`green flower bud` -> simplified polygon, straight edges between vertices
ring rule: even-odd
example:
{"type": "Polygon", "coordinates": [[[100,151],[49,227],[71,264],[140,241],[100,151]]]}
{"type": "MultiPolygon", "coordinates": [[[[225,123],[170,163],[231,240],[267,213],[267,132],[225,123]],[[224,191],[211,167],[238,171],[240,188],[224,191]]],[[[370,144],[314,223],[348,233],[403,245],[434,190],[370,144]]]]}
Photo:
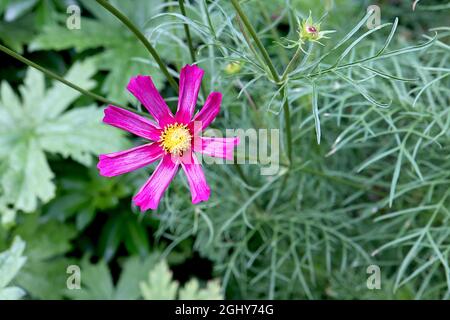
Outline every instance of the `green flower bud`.
{"type": "Polygon", "coordinates": [[[310,13],[308,18],[300,23],[300,20],[299,23],[299,32],[298,30],[299,37],[299,41],[300,43],[304,43],[308,41],[317,42],[319,42],[320,39],[324,38],[328,39],[329,38],[324,35],[335,32],[334,30],[328,31],[322,31],[320,30],[321,26],[321,23],[314,23],[310,13]]]}
{"type": "Polygon", "coordinates": [[[230,75],[235,74],[241,71],[242,67],[242,63],[239,61],[233,61],[225,66],[225,73],[230,75]]]}
{"type": "Polygon", "coordinates": [[[303,42],[308,41],[316,41],[320,39],[320,23],[318,24],[314,24],[310,15],[309,18],[301,23],[299,33],[300,38],[303,42]]]}

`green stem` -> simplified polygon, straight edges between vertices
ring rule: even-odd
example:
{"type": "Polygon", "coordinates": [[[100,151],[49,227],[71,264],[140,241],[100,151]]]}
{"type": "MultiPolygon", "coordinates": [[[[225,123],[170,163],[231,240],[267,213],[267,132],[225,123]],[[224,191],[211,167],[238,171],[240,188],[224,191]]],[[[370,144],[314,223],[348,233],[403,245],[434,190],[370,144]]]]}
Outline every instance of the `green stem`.
{"type": "Polygon", "coordinates": [[[302,51],[300,45],[292,58],[289,62],[286,68],[281,77],[281,81],[287,80],[286,79],[288,75],[292,70],[293,67],[295,63],[299,57],[302,51]]]}
{"type": "Polygon", "coordinates": [[[146,48],[159,66],[160,69],[164,74],[168,81],[175,91],[179,90],[177,82],[175,80],[169,72],[166,66],[163,62],[154,48],[141,31],[126,16],[107,1],[105,0],[96,0],[98,3],[115,16],[126,26],[127,26],[142,43],[146,48]]]}
{"type": "MultiPolygon", "coordinates": [[[[252,37],[256,45],[260,51],[264,60],[272,75],[273,79],[278,85],[283,85],[280,82],[280,78],[267,52],[262,43],[258,37],[252,25],[240,6],[237,0],[232,0],[232,3],[237,13],[252,37]]],[[[286,91],[283,89],[282,91],[283,109],[285,123],[287,144],[287,151],[289,162],[292,163],[292,137],[290,119],[290,115],[288,98],[286,95],[286,91]]]]}
{"type": "MultiPolygon", "coordinates": [[[[257,3],[265,21],[269,26],[272,22],[271,18],[266,9],[267,8],[266,4],[260,1],[257,2],[257,3]]],[[[276,27],[274,27],[270,29],[271,34],[275,41],[279,42],[281,41],[280,36],[278,32],[276,27]]],[[[280,52],[280,56],[283,61],[283,63],[288,63],[289,59],[284,48],[281,48],[280,52]]]]}
{"type": "MultiPolygon", "coordinates": [[[[192,62],[195,62],[196,58],[195,51],[193,47],[189,26],[185,23],[183,24],[189,49],[192,62]]],[[[184,0],[178,0],[179,4],[180,10],[183,16],[187,18],[186,10],[185,9],[184,4],[184,0]]]]}
{"type": "MultiPolygon", "coordinates": [[[[186,23],[183,24],[187,40],[192,63],[195,63],[196,59],[196,54],[193,46],[189,25],[186,23]]],[[[179,5],[180,9],[181,12],[184,17],[187,18],[187,16],[184,4],[184,0],[178,0],[179,5]]],[[[205,90],[203,82],[201,84],[201,89],[204,99],[206,99],[206,90],[205,90]]]]}
{"type": "Polygon", "coordinates": [[[5,53],[27,65],[36,69],[40,71],[46,75],[68,86],[86,96],[93,98],[93,99],[106,104],[111,104],[116,106],[130,111],[136,113],[138,113],[144,116],[149,117],[149,115],[138,111],[138,110],[125,106],[113,101],[111,101],[104,97],[82,88],[75,84],[65,79],[61,76],[41,66],[0,44],[0,51],[5,53]]]}
{"type": "Polygon", "coordinates": [[[285,90],[283,90],[282,97],[284,99],[283,108],[283,112],[285,124],[286,133],[287,147],[287,151],[289,162],[292,163],[292,133],[290,119],[290,114],[289,103],[285,93],[285,90]]]}
{"type": "Polygon", "coordinates": [[[277,83],[279,83],[280,79],[278,74],[272,62],[268,53],[258,37],[256,32],[252,25],[240,6],[237,0],[232,0],[232,3],[237,13],[247,29],[255,42],[256,45],[261,53],[264,60],[266,64],[269,69],[273,79],[277,83]]]}

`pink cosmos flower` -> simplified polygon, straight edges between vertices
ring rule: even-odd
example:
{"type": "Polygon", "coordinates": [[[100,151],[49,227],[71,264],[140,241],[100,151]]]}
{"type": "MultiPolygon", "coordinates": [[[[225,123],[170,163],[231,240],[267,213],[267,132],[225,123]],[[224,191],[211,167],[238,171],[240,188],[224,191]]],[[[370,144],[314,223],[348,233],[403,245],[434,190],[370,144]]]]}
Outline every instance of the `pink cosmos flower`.
{"type": "Polygon", "coordinates": [[[154,118],[155,122],[129,111],[110,105],[105,109],[103,122],[124,130],[151,141],[151,142],[128,150],[101,155],[97,166],[101,175],[108,177],[119,175],[141,168],[159,160],[159,163],[152,175],[133,198],[134,203],[143,211],[150,209],[156,209],[163,194],[181,166],[187,178],[194,204],[209,200],[210,190],[200,163],[194,152],[199,152],[206,155],[232,160],[234,148],[240,141],[237,137],[227,138],[205,137],[200,136],[201,132],[213,121],[219,112],[222,96],[221,92],[213,92],[208,96],[202,109],[194,115],[199,90],[204,71],[195,65],[187,65],[181,69],[180,75],[178,108],[174,116],[171,111],[157,90],[150,76],[137,76],[131,79],[127,88],[141,103],[154,118]]]}

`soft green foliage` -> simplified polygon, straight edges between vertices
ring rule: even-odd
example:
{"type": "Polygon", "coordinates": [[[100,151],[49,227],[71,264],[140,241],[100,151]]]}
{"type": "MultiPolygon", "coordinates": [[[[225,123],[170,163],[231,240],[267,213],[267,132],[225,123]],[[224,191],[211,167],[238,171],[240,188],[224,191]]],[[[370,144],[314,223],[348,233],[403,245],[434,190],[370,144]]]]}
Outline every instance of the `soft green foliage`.
{"type": "Polygon", "coordinates": [[[48,24],[52,24],[56,16],[56,7],[61,7],[65,8],[64,3],[66,1],[56,0],[0,0],[0,16],[3,12],[3,19],[0,19],[0,39],[15,51],[22,52],[24,45],[29,43],[34,37],[36,27],[48,24]]]}
{"type": "Polygon", "coordinates": [[[23,254],[25,247],[25,243],[20,237],[16,237],[13,242],[9,250],[0,253],[0,300],[16,300],[21,298],[25,293],[21,288],[13,286],[7,286],[12,281],[24,264],[26,262],[27,258],[23,256],[23,254]]]}
{"type": "MultiPolygon", "coordinates": [[[[35,39],[31,45],[32,50],[53,49],[58,50],[72,48],[81,51],[94,48],[105,48],[105,51],[96,54],[93,58],[97,66],[102,70],[107,70],[109,73],[102,86],[102,90],[110,99],[120,102],[124,102],[132,97],[126,92],[126,86],[130,77],[140,74],[151,74],[159,89],[163,85],[161,72],[155,66],[154,62],[148,58],[149,54],[140,42],[114,17],[94,1],[86,0],[82,2],[97,19],[82,17],[81,30],[69,30],[63,23],[59,26],[49,25],[45,28],[43,33],[35,39]]],[[[162,3],[161,1],[137,0],[139,1],[110,1],[119,8],[135,23],[139,26],[145,28],[148,18],[158,13],[162,3]]],[[[166,45],[157,48],[163,50],[168,56],[173,56],[172,52],[166,45]]]]}
{"type": "MultiPolygon", "coordinates": [[[[30,212],[36,209],[39,201],[47,202],[55,195],[55,187],[53,181],[54,176],[47,161],[45,152],[59,154],[65,157],[69,157],[83,164],[88,165],[92,164],[92,155],[124,147],[125,143],[119,132],[101,124],[102,111],[94,106],[73,109],[66,111],[71,104],[80,96],[78,92],[60,83],[55,83],[47,90],[43,74],[36,70],[30,68],[27,72],[24,83],[20,88],[21,99],[6,81],[1,82],[0,101],[0,155],[4,171],[0,176],[3,193],[2,197],[4,202],[13,204],[15,209],[30,212]]],[[[93,88],[96,84],[91,78],[96,71],[95,66],[91,60],[74,64],[67,74],[66,79],[74,82],[88,89],[93,88]]]]}
{"type": "MultiPolygon", "coordinates": [[[[110,0],[142,29],[175,78],[183,64],[192,63],[183,27],[190,27],[195,62],[206,71],[198,105],[211,90],[223,92],[222,110],[212,126],[222,131],[233,128],[280,128],[280,171],[268,177],[260,174],[264,163],[236,165],[204,164],[211,191],[210,201],[193,206],[184,175],[177,175],[156,211],[141,213],[131,204],[131,198],[155,167],[113,178],[100,177],[91,156],[128,147],[119,130],[101,125],[101,106],[58,83],[47,89],[42,75],[35,71],[26,71],[11,63],[0,70],[3,79],[0,92],[0,238],[1,251],[8,249],[12,238],[19,236],[28,243],[24,253],[28,260],[9,285],[22,287],[31,299],[115,299],[210,299],[450,299],[449,239],[450,177],[450,90],[448,5],[437,0],[421,1],[413,12],[410,2],[377,1],[381,8],[381,26],[368,30],[366,9],[373,1],[311,0],[239,1],[280,80],[275,82],[274,73],[230,1],[214,0],[185,1],[187,18],[180,13],[177,2],[110,0]],[[308,19],[310,12],[314,22],[320,21],[322,30],[337,30],[321,43],[304,44],[298,54],[283,45],[287,42],[299,43],[298,20],[308,19]],[[67,266],[78,265],[81,270],[81,290],[66,290],[67,266]],[[381,268],[381,290],[367,289],[367,266],[374,264],[381,268]],[[288,156],[286,111],[292,131],[292,161],[288,156]],[[197,279],[221,279],[204,283],[197,279]]],[[[0,21],[0,39],[18,52],[26,43],[30,58],[50,68],[69,71],[67,77],[82,87],[123,103],[137,101],[125,91],[130,77],[140,73],[151,75],[173,111],[176,106],[176,92],[168,85],[149,53],[122,23],[92,0],[79,0],[83,15],[80,31],[65,28],[65,6],[46,9],[54,19],[38,19],[37,7],[58,1],[41,1],[17,15],[14,21],[0,21]],[[23,19],[29,28],[16,28],[23,19]]],[[[0,0],[0,14],[12,9],[0,0]]],[[[133,145],[143,144],[140,138],[134,138],[133,145]]]]}
{"type": "Polygon", "coordinates": [[[133,300],[139,298],[140,294],[139,288],[139,284],[146,276],[148,271],[155,263],[157,258],[156,255],[152,255],[143,260],[138,257],[130,257],[122,264],[122,272],[118,280],[117,284],[114,284],[112,276],[106,263],[101,261],[96,264],[91,264],[87,258],[83,259],[80,266],[81,274],[81,289],[66,290],[66,296],[73,299],[93,299],[91,300],[104,299],[133,300]]]}
{"type": "Polygon", "coordinates": [[[72,249],[71,240],[77,235],[75,229],[71,226],[62,224],[56,221],[44,221],[36,215],[27,215],[27,217],[18,223],[20,225],[13,230],[13,234],[19,236],[27,242],[25,253],[27,257],[27,262],[16,278],[16,283],[26,290],[29,295],[33,298],[46,299],[61,299],[63,291],[66,286],[66,268],[73,263],[72,259],[63,256],[72,249]]]}
{"type": "Polygon", "coordinates": [[[140,287],[142,295],[146,300],[155,300],[159,299],[164,300],[171,300],[175,299],[179,285],[177,281],[172,281],[172,273],[169,268],[165,261],[160,261],[148,274],[148,278],[147,282],[141,282],[140,287]]]}
{"type": "Polygon", "coordinates": [[[199,283],[197,279],[191,279],[180,289],[179,294],[179,299],[182,300],[223,300],[222,289],[218,280],[212,280],[208,281],[205,288],[201,289],[199,283]]]}
{"type": "Polygon", "coordinates": [[[205,288],[201,289],[197,279],[192,279],[189,281],[181,288],[178,282],[172,279],[172,273],[170,270],[166,261],[164,260],[155,265],[148,275],[148,279],[145,283],[143,280],[140,284],[141,295],[147,300],[173,300],[177,298],[181,300],[222,300],[221,288],[219,282],[211,280],[207,284],[205,288]]]}
{"type": "Polygon", "coordinates": [[[138,183],[142,181],[137,174],[132,174],[116,179],[105,179],[99,176],[97,169],[91,169],[87,175],[80,176],[79,174],[68,176],[58,181],[59,191],[59,195],[48,206],[47,214],[53,218],[66,221],[75,215],[76,219],[75,224],[79,230],[85,229],[93,220],[97,211],[108,211],[113,209],[119,205],[120,200],[132,194],[138,186],[138,183]]]}

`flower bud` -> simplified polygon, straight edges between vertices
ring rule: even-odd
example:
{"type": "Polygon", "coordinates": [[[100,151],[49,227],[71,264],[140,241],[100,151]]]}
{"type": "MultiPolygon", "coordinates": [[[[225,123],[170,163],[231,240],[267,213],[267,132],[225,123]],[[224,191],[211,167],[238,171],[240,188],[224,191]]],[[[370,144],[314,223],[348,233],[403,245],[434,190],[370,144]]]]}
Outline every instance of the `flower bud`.
{"type": "Polygon", "coordinates": [[[225,70],[224,68],[226,74],[230,75],[234,74],[239,73],[242,68],[242,63],[239,61],[233,61],[225,66],[225,70]]]}
{"type": "Polygon", "coordinates": [[[300,43],[304,43],[308,41],[317,42],[321,39],[324,38],[329,38],[325,36],[326,34],[335,32],[334,30],[330,31],[321,31],[320,28],[321,23],[314,23],[312,18],[311,13],[307,19],[302,21],[301,24],[299,21],[299,39],[300,43]]]}

